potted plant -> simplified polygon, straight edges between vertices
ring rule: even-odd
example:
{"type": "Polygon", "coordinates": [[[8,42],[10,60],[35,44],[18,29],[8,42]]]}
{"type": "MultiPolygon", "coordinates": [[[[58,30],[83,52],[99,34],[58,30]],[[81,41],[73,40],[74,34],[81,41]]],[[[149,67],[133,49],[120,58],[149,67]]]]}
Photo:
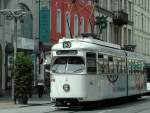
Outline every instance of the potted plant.
{"type": "Polygon", "coordinates": [[[19,104],[27,104],[29,95],[30,95],[32,84],[33,67],[33,66],[31,58],[25,53],[23,52],[18,52],[16,56],[16,59],[13,73],[14,81],[14,92],[15,104],[17,100],[19,104]]]}

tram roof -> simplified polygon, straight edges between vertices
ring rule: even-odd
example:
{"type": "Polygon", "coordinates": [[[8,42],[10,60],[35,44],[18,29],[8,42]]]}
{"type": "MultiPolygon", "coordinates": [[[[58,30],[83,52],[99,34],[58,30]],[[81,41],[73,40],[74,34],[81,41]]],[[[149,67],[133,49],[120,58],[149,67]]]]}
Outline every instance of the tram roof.
{"type": "Polygon", "coordinates": [[[144,58],[142,54],[135,52],[125,51],[127,52],[127,56],[129,59],[133,59],[144,60],[144,58]]]}
{"type": "MultiPolygon", "coordinates": [[[[59,40],[59,42],[52,47],[52,50],[73,50],[77,49],[78,50],[91,50],[95,51],[93,50],[101,51],[105,53],[109,53],[113,55],[114,54],[118,54],[120,56],[125,56],[125,51],[121,49],[120,45],[118,45],[106,42],[99,40],[91,38],[93,37],[89,38],[91,37],[87,38],[80,37],[78,38],[71,39],[69,38],[64,38],[59,40]],[[69,48],[63,48],[63,43],[65,42],[69,42],[71,43],[71,47],[69,48]]],[[[138,59],[141,60],[139,59],[143,60],[144,59],[142,55],[140,54],[139,53],[126,51],[128,57],[132,59],[138,59]]]]}
{"type": "Polygon", "coordinates": [[[120,49],[121,51],[121,49],[120,45],[118,45],[106,42],[99,40],[91,38],[93,37],[89,38],[91,37],[87,38],[80,37],[78,38],[70,39],[66,38],[60,39],[59,42],[52,47],[53,50],[56,49],[54,50],[59,49],[65,49],[61,47],[63,46],[61,46],[64,42],[68,41],[75,44],[75,43],[77,44],[73,46],[74,50],[75,48],[78,49],[93,48],[93,46],[95,50],[97,48],[98,50],[98,46],[103,46],[116,49],[120,49]]]}

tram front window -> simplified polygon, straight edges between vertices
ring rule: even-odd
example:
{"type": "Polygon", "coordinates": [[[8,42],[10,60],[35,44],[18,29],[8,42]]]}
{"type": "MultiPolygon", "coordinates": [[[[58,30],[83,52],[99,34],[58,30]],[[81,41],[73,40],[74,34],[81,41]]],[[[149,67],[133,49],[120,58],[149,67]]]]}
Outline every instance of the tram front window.
{"type": "Polygon", "coordinates": [[[75,73],[79,73],[83,72],[83,71],[85,68],[84,62],[82,58],[80,57],[60,57],[55,60],[53,65],[52,66],[52,72],[55,73],[66,73],[70,74],[71,72],[71,74],[75,73]]]}

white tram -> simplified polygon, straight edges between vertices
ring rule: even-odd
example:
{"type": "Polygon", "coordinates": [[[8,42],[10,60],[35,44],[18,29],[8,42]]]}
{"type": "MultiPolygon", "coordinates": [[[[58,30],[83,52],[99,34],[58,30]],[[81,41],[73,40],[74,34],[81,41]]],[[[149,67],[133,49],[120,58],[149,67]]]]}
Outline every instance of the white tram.
{"type": "Polygon", "coordinates": [[[51,75],[51,90],[50,94],[51,98],[56,104],[57,107],[58,105],[63,106],[80,105],[83,103],[99,101],[103,100],[123,97],[134,96],[138,97],[145,93],[146,93],[146,79],[147,81],[146,75],[143,70],[143,58],[139,54],[132,52],[128,52],[120,49],[120,46],[108,43],[98,40],[90,38],[66,39],[59,39],[59,43],[55,44],[52,48],[52,52],[51,75]]]}

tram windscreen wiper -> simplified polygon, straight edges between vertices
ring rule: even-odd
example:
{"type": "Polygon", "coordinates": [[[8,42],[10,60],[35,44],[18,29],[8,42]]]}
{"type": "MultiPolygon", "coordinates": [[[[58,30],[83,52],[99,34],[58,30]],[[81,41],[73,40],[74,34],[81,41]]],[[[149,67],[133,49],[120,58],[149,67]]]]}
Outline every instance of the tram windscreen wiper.
{"type": "Polygon", "coordinates": [[[85,69],[84,68],[81,68],[74,70],[73,73],[78,72],[78,71],[81,72],[85,69]]]}

